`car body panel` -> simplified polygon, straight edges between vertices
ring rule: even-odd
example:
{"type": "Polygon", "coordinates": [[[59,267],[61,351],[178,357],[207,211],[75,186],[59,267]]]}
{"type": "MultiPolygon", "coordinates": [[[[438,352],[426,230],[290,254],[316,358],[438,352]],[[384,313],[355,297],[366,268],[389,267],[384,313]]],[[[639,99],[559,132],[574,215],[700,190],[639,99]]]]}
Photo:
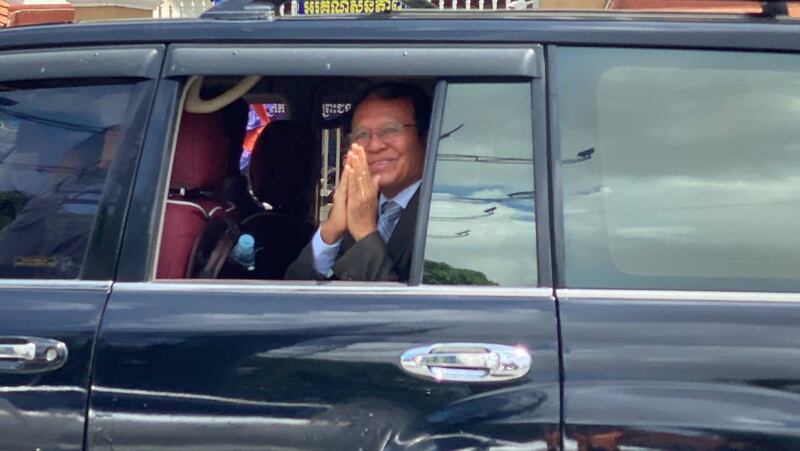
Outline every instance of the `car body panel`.
{"type": "MultiPolygon", "coordinates": [[[[48,51],[6,52],[0,54],[0,66],[11,65],[0,79],[33,86],[72,79],[75,92],[80,93],[80,83],[98,79],[125,80],[130,86],[129,102],[123,114],[125,125],[105,183],[95,196],[86,197],[83,204],[96,209],[79,274],[80,280],[3,279],[0,283],[0,340],[4,344],[23,341],[52,340],[63,343],[65,361],[61,366],[53,365],[45,371],[29,372],[27,364],[17,365],[10,359],[2,360],[0,374],[0,449],[84,449],[85,420],[89,402],[90,371],[94,349],[94,340],[111,287],[122,236],[122,230],[139,154],[139,147],[146,128],[156,82],[148,79],[158,77],[165,46],[118,47],[87,47],[48,51]]],[[[40,238],[24,222],[17,227],[13,240],[40,238]]],[[[30,122],[38,119],[31,114],[30,122]]],[[[42,198],[50,193],[44,190],[42,198]]]]}
{"type": "Polygon", "coordinates": [[[100,338],[94,376],[89,449],[129,449],[141,446],[150,449],[172,449],[183,446],[199,449],[449,449],[453,447],[492,446],[541,447],[558,442],[559,406],[558,346],[555,329],[555,306],[546,289],[500,297],[492,294],[455,293],[444,290],[402,288],[281,286],[134,283],[117,285],[105,317],[100,338]],[[502,383],[462,383],[427,381],[405,374],[398,365],[403,351],[434,342],[477,342],[524,346],[533,356],[532,371],[519,380],[502,383]]]}
{"type": "MultiPolygon", "coordinates": [[[[638,448],[723,449],[797,448],[800,443],[800,388],[798,366],[800,299],[795,295],[606,292],[540,289],[446,288],[387,286],[151,282],[176,117],[182,86],[178,77],[160,79],[151,116],[144,117],[137,140],[144,152],[129,168],[139,170],[128,217],[119,216],[116,227],[128,224],[117,267],[115,252],[99,252],[94,279],[110,272],[117,280],[97,341],[86,440],[89,449],[358,449],[561,448],[596,449],[638,448]],[[519,381],[492,385],[426,381],[402,372],[399,357],[408,349],[440,342],[481,342],[525,346],[533,356],[533,371],[519,381]]],[[[543,45],[548,53],[559,45],[780,52],[800,52],[796,22],[745,16],[718,20],[696,15],[492,13],[486,16],[406,12],[377,18],[289,18],[270,21],[225,21],[193,20],[47,26],[0,31],[0,50],[24,53],[59,46],[133,45],[236,46],[386,46],[490,47],[543,45]]],[[[93,336],[110,286],[28,285],[0,285],[0,324],[4,333],[60,338],[70,346],[71,361],[57,373],[37,379],[0,380],[0,400],[7,414],[0,421],[0,448],[78,449],[83,433],[93,336]]],[[[562,286],[563,242],[558,165],[558,115],[551,98],[557,96],[550,61],[534,82],[537,218],[541,218],[538,233],[540,284],[562,286]]],[[[119,244],[117,228],[101,241],[119,244]]],[[[166,67],[162,73],[178,74],[178,68],[166,67]]]]}
{"type": "Polygon", "coordinates": [[[30,373],[0,371],[0,445],[3,450],[41,449],[78,450],[83,449],[85,416],[88,402],[89,372],[95,332],[109,291],[110,282],[60,282],[39,283],[27,281],[4,281],[0,286],[0,328],[2,337],[35,337],[57,340],[65,344],[69,354],[63,366],[53,371],[30,373]]]}
{"type": "Polygon", "coordinates": [[[680,299],[669,299],[663,293],[654,300],[646,295],[618,297],[568,290],[559,296],[564,346],[566,440],[606,449],[627,446],[650,448],[711,449],[794,449],[800,444],[800,334],[796,325],[800,319],[800,298],[780,301],[756,301],[760,296],[739,294],[740,301],[709,300],[709,296],[684,294],[680,299]]]}

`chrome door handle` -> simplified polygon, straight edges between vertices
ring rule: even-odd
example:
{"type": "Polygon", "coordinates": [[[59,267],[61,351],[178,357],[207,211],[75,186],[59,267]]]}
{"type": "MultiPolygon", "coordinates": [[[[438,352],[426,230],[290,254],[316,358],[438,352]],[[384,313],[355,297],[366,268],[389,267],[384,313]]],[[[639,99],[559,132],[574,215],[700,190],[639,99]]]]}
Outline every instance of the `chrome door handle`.
{"type": "Polygon", "coordinates": [[[29,361],[35,359],[36,346],[32,343],[27,343],[23,344],[0,344],[0,359],[20,359],[29,361]]]}
{"type": "Polygon", "coordinates": [[[54,370],[62,366],[66,362],[68,355],[67,346],[62,342],[57,340],[35,337],[15,337],[0,336],[0,373],[36,373],[54,370]]]}
{"type": "Polygon", "coordinates": [[[407,372],[413,375],[438,381],[469,382],[496,382],[512,380],[522,377],[530,371],[532,358],[527,350],[520,346],[514,347],[505,345],[474,343],[446,343],[415,348],[407,351],[401,356],[401,367],[407,372]]]}

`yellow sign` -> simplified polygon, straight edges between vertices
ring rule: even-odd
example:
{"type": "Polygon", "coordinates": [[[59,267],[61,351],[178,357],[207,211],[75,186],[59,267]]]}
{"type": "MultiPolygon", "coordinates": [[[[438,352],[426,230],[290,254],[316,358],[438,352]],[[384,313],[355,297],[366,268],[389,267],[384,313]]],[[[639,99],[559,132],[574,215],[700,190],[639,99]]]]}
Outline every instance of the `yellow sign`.
{"type": "Polygon", "coordinates": [[[396,11],[402,9],[402,4],[396,0],[307,0],[300,3],[300,8],[299,13],[307,15],[370,14],[391,11],[396,11]]]}

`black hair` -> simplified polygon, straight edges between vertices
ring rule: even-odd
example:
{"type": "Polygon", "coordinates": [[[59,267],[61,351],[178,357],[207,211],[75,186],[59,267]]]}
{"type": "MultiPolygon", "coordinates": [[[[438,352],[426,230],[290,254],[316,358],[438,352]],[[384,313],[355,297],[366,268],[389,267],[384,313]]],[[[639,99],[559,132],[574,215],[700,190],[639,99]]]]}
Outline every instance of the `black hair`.
{"type": "Polygon", "coordinates": [[[359,106],[369,98],[373,97],[384,100],[408,99],[412,104],[418,137],[423,139],[427,134],[429,129],[432,106],[432,102],[430,96],[423,91],[420,87],[411,84],[398,82],[386,82],[372,86],[364,91],[353,105],[351,112],[350,121],[359,106]]]}

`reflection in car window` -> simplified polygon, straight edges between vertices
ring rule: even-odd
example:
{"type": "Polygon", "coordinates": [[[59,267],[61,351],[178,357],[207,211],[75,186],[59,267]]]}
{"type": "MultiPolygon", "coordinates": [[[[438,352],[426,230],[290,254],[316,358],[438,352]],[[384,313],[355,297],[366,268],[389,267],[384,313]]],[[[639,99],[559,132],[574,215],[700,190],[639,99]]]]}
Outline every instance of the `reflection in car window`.
{"type": "Polygon", "coordinates": [[[558,108],[560,117],[567,284],[571,287],[722,290],[796,291],[800,286],[800,235],[795,232],[800,216],[800,143],[796,135],[800,116],[800,57],[793,55],[720,52],[579,48],[558,50],[558,108]]]}
{"type": "Polygon", "coordinates": [[[131,93],[131,85],[73,86],[16,89],[0,85],[0,278],[74,278],[78,277],[110,162],[114,156],[120,133],[119,127],[131,93]]]}
{"type": "Polygon", "coordinates": [[[533,182],[531,98],[530,84],[524,83],[490,84],[449,84],[437,159],[426,245],[423,282],[430,284],[456,284],[517,286],[535,286],[537,282],[533,182]]]}

